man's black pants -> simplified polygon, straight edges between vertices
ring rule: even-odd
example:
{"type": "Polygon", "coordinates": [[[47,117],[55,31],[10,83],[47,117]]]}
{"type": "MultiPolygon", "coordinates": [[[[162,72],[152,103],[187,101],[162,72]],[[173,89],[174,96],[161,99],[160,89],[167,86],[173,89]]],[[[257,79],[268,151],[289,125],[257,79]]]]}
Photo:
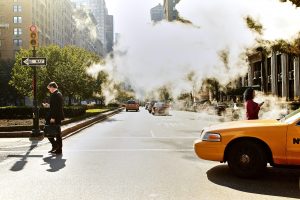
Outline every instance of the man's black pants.
{"type": "Polygon", "coordinates": [[[62,141],[61,130],[61,126],[60,128],[61,123],[55,123],[55,125],[59,125],[59,129],[58,133],[55,138],[48,138],[48,139],[52,145],[52,147],[56,149],[61,151],[62,149],[62,141]]]}

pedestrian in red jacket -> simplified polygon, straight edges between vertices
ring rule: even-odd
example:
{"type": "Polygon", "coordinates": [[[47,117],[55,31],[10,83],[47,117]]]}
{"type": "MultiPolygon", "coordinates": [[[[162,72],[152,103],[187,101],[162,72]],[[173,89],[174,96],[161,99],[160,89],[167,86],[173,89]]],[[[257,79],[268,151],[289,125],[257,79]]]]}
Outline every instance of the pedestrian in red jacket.
{"type": "Polygon", "coordinates": [[[255,90],[254,92],[253,88],[247,88],[245,92],[244,93],[245,106],[246,112],[246,116],[247,120],[251,120],[258,119],[258,114],[261,106],[262,106],[264,102],[263,102],[260,104],[257,103],[253,101],[253,100],[255,96],[255,90]]]}

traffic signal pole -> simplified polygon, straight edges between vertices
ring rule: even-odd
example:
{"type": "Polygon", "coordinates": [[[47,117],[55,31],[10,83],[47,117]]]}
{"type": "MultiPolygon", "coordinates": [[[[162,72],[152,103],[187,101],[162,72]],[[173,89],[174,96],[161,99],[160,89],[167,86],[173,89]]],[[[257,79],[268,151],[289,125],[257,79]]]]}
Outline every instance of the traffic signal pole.
{"type": "MultiPolygon", "coordinates": [[[[32,136],[41,136],[41,134],[39,126],[39,110],[37,100],[37,71],[36,66],[32,66],[33,70],[33,107],[33,125],[32,136]]],[[[34,45],[32,51],[34,59],[36,56],[36,49],[34,45]]]]}
{"type": "MultiPolygon", "coordinates": [[[[33,137],[37,137],[42,136],[42,134],[39,127],[39,110],[37,100],[37,70],[35,65],[31,65],[31,66],[33,70],[33,127],[31,136],[33,137]]],[[[35,25],[31,25],[33,26],[30,26],[30,44],[32,47],[32,54],[33,58],[36,58],[36,48],[38,44],[38,31],[36,26],[35,25]]],[[[29,60],[28,62],[30,63],[29,60]]]]}

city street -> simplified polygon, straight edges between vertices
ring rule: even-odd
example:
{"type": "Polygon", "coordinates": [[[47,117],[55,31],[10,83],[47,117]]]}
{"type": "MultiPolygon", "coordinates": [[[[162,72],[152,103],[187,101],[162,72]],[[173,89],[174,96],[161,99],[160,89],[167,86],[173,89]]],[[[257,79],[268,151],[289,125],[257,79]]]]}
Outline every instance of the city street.
{"type": "Polygon", "coordinates": [[[76,134],[64,139],[63,156],[55,156],[47,153],[51,148],[45,139],[41,142],[32,142],[32,146],[28,148],[29,139],[5,139],[8,146],[0,149],[0,199],[41,199],[45,200],[56,199],[73,199],[134,200],[153,199],[168,200],[241,199],[245,200],[249,199],[289,199],[300,198],[299,181],[300,170],[269,168],[266,176],[256,180],[239,179],[231,174],[226,164],[201,160],[195,154],[193,148],[193,141],[200,136],[201,129],[210,124],[218,123],[219,118],[215,116],[191,112],[171,111],[169,116],[152,116],[143,108],[138,112],[122,112],[102,122],[83,130],[76,134]],[[14,141],[17,146],[13,147],[14,141]]]}

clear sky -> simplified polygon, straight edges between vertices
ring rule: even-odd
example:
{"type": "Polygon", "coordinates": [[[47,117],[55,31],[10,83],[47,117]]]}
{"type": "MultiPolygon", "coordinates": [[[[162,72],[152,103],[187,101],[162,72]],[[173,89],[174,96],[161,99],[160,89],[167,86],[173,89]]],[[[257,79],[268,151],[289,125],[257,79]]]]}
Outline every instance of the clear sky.
{"type": "Polygon", "coordinates": [[[118,33],[126,32],[129,23],[142,23],[146,24],[151,22],[150,13],[150,9],[160,3],[163,4],[163,0],[106,0],[106,5],[108,9],[108,13],[112,15],[114,15],[114,24],[115,32],[118,33]]]}

